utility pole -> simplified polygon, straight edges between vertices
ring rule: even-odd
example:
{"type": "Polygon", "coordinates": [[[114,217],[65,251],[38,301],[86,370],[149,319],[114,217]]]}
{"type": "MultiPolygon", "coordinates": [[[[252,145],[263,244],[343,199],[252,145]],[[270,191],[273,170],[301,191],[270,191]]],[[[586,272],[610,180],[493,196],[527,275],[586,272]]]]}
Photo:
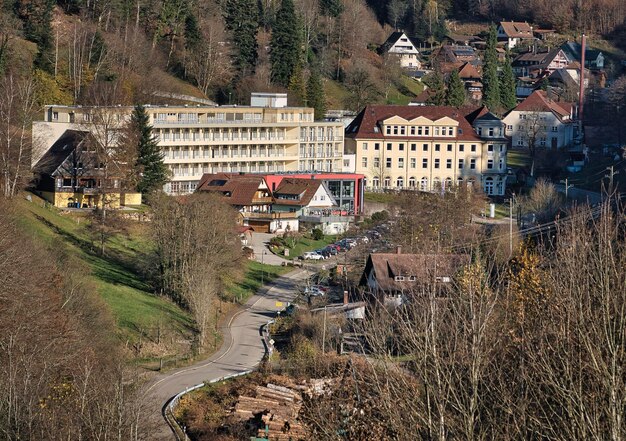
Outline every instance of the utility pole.
{"type": "Polygon", "coordinates": [[[512,196],[509,200],[510,210],[510,220],[509,224],[510,240],[510,257],[512,257],[513,253],[513,198],[512,196]]]}
{"type": "Polygon", "coordinates": [[[560,182],[565,184],[565,195],[566,201],[567,203],[568,195],[568,189],[574,186],[572,183],[572,185],[568,185],[568,178],[564,179],[566,180],[561,180],[560,182]]]}
{"type": "Polygon", "coordinates": [[[609,172],[609,175],[605,175],[606,178],[609,178],[609,188],[608,193],[610,196],[613,192],[613,188],[614,176],[620,173],[615,171],[614,170],[614,166],[610,166],[606,168],[609,172]]]}
{"type": "Polygon", "coordinates": [[[324,308],[323,327],[323,345],[322,352],[325,353],[325,345],[326,327],[327,310],[327,306],[325,304],[324,308]]]}

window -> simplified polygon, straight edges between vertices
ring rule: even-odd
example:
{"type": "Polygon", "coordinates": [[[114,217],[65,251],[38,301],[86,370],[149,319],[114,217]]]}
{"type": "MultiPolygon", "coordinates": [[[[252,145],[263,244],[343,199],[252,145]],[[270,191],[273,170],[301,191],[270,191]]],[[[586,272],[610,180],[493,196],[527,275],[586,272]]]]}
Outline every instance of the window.
{"type": "Polygon", "coordinates": [[[374,158],[373,165],[373,167],[377,169],[378,168],[380,167],[380,158],[374,158]]]}
{"type": "Polygon", "coordinates": [[[363,168],[367,168],[368,160],[368,158],[366,157],[362,157],[362,166],[363,168]]]}
{"type": "Polygon", "coordinates": [[[380,150],[380,143],[375,143],[374,146],[374,150],[380,150]]]}
{"type": "Polygon", "coordinates": [[[439,168],[440,162],[439,158],[435,158],[437,159],[434,159],[434,168],[437,169],[439,168]]]}
{"type": "Polygon", "coordinates": [[[465,145],[461,144],[459,146],[459,152],[464,152],[464,146],[465,145]]]}
{"type": "Polygon", "coordinates": [[[423,151],[426,152],[428,151],[428,144],[423,144],[423,151]]]}
{"type": "Polygon", "coordinates": [[[406,126],[400,126],[400,133],[401,135],[405,135],[406,126]]]}
{"type": "Polygon", "coordinates": [[[401,143],[399,145],[399,151],[404,151],[404,145],[405,144],[401,143]]]}
{"type": "Polygon", "coordinates": [[[422,164],[422,168],[428,168],[428,160],[427,158],[423,158],[422,164]]]}
{"type": "Polygon", "coordinates": [[[471,152],[476,152],[476,145],[471,145],[471,152]]]}
{"type": "Polygon", "coordinates": [[[501,159],[499,161],[499,168],[500,170],[504,170],[504,161],[505,160],[501,159]]]}
{"type": "Polygon", "coordinates": [[[558,132],[558,126],[553,126],[552,129],[553,132],[558,132]]]}
{"type": "Polygon", "coordinates": [[[378,188],[379,186],[379,179],[378,177],[374,177],[372,180],[372,184],[373,188],[378,188]]]}
{"type": "Polygon", "coordinates": [[[494,146],[492,145],[488,145],[488,147],[487,151],[489,152],[493,152],[494,150],[494,146]]]}
{"type": "Polygon", "coordinates": [[[440,151],[440,144],[435,144],[435,151],[438,152],[440,151]]]}
{"type": "Polygon", "coordinates": [[[386,158],[386,168],[391,168],[392,166],[392,159],[390,158],[386,158]]]}
{"type": "Polygon", "coordinates": [[[420,181],[420,190],[423,191],[427,191],[428,189],[428,179],[427,177],[423,177],[420,181]]]}
{"type": "Polygon", "coordinates": [[[363,145],[363,151],[367,151],[368,149],[368,143],[364,142],[363,145]]]}
{"type": "Polygon", "coordinates": [[[485,181],[484,190],[485,194],[489,195],[493,195],[494,186],[493,184],[493,180],[491,177],[487,177],[485,181]]]}
{"type": "Polygon", "coordinates": [[[386,134],[389,135],[391,134],[391,126],[386,126],[386,134]]]}
{"type": "Polygon", "coordinates": [[[439,136],[440,128],[438,127],[434,127],[434,136],[439,136]]]}
{"type": "Polygon", "coordinates": [[[452,144],[448,144],[447,146],[447,150],[448,152],[452,152],[453,150],[453,146],[452,144]]]}
{"type": "Polygon", "coordinates": [[[423,128],[422,126],[418,126],[418,135],[422,136],[421,135],[423,134],[423,128]]]}
{"type": "Polygon", "coordinates": [[[398,158],[398,168],[404,168],[404,158],[398,158]]]}
{"type": "Polygon", "coordinates": [[[415,169],[416,167],[416,158],[410,158],[410,168],[415,169]]]}
{"type": "Polygon", "coordinates": [[[493,169],[494,162],[493,159],[489,159],[487,162],[487,168],[489,169],[493,169]]]}
{"type": "Polygon", "coordinates": [[[411,144],[411,151],[416,151],[416,144],[411,144]]]}
{"type": "Polygon", "coordinates": [[[391,181],[390,177],[385,177],[384,180],[384,187],[390,187],[390,183],[391,181]]]}
{"type": "Polygon", "coordinates": [[[393,133],[394,135],[398,135],[398,126],[393,126],[393,133]]]}
{"type": "Polygon", "coordinates": [[[392,145],[391,143],[387,143],[386,147],[387,151],[391,151],[392,149],[392,145]]]}
{"type": "Polygon", "coordinates": [[[458,169],[463,169],[464,161],[464,159],[460,158],[458,161],[458,169]]]}
{"type": "Polygon", "coordinates": [[[415,177],[410,177],[408,181],[408,186],[411,187],[415,187],[416,185],[416,181],[415,177]]]}
{"type": "Polygon", "coordinates": [[[476,159],[472,158],[471,160],[470,158],[470,169],[475,169],[476,167],[476,159]]]}
{"type": "Polygon", "coordinates": [[[429,136],[430,131],[430,127],[429,126],[425,126],[427,127],[424,127],[424,134],[425,136],[429,136]]]}
{"type": "Polygon", "coordinates": [[[399,188],[402,188],[404,186],[404,182],[402,177],[398,177],[396,182],[396,186],[399,188]]]}
{"type": "Polygon", "coordinates": [[[447,169],[451,169],[452,167],[452,159],[447,159],[446,162],[446,167],[447,169]]]}
{"type": "MultiPolygon", "coordinates": [[[[52,120],[54,121],[58,121],[59,113],[55,111],[56,112],[52,112],[52,120]]],[[[84,118],[85,121],[88,121],[88,119],[84,118]]]]}
{"type": "Polygon", "coordinates": [[[411,135],[415,135],[415,129],[417,129],[413,126],[411,127],[410,128],[410,133],[411,135]]]}
{"type": "Polygon", "coordinates": [[[448,130],[448,135],[450,136],[454,136],[454,129],[453,127],[449,127],[448,130]]]}
{"type": "Polygon", "coordinates": [[[507,125],[507,130],[513,130],[513,126],[511,125],[507,125]]]}
{"type": "Polygon", "coordinates": [[[488,130],[489,136],[492,137],[494,136],[494,128],[490,127],[488,130]]]}

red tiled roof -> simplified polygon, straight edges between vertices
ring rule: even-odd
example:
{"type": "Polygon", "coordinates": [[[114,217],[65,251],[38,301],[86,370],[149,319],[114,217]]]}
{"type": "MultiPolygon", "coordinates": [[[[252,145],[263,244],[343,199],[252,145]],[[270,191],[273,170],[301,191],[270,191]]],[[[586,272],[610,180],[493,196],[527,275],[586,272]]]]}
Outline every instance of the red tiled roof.
{"type": "Polygon", "coordinates": [[[510,38],[533,38],[532,27],[528,23],[524,22],[506,22],[504,21],[500,23],[502,27],[505,34],[510,38]]]}
{"type": "Polygon", "coordinates": [[[571,111],[576,104],[563,102],[556,102],[549,98],[546,91],[538,90],[534,92],[518,105],[514,110],[519,111],[535,112],[539,111],[544,112],[552,112],[560,119],[567,116],[568,118],[571,114],[571,111]]]}
{"type": "MultiPolygon", "coordinates": [[[[367,105],[346,129],[345,136],[349,138],[374,139],[404,138],[408,136],[402,136],[384,135],[381,124],[383,120],[396,116],[409,120],[422,116],[434,121],[447,117],[459,122],[459,128],[463,131],[454,138],[441,138],[446,140],[481,141],[470,124],[477,116],[473,114],[481,108],[469,107],[458,108],[447,106],[410,106],[388,105],[367,105]]],[[[439,139],[435,137],[425,137],[422,139],[439,139]]]]}
{"type": "Polygon", "coordinates": [[[477,79],[481,78],[481,74],[478,71],[473,65],[468,62],[466,62],[459,70],[459,77],[462,79],[479,78],[477,79]]]}
{"type": "Polygon", "coordinates": [[[264,182],[263,176],[244,175],[225,173],[218,173],[216,174],[204,174],[201,179],[196,190],[200,192],[207,191],[221,194],[229,204],[236,206],[244,206],[253,205],[256,193],[264,182]]]}

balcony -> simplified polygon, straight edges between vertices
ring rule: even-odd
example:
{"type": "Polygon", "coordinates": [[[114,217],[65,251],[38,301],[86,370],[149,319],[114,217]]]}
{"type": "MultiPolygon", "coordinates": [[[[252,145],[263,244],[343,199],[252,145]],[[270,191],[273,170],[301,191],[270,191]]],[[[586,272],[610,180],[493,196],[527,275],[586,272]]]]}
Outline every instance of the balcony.
{"type": "Polygon", "coordinates": [[[246,219],[272,220],[275,219],[297,219],[299,215],[295,212],[241,212],[242,216],[246,219]]]}
{"type": "Polygon", "coordinates": [[[269,204],[273,203],[273,201],[272,197],[271,197],[267,196],[269,197],[255,197],[252,199],[252,203],[255,204],[269,204]]]}

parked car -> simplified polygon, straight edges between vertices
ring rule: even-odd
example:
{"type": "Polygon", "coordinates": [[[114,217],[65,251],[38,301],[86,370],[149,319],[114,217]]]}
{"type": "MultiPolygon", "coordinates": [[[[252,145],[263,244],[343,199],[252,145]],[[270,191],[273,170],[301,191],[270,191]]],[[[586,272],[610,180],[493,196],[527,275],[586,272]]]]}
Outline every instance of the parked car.
{"type": "Polygon", "coordinates": [[[327,259],[331,256],[330,251],[325,248],[323,249],[321,249],[315,250],[315,253],[322,255],[323,259],[327,259]]]}
{"type": "Polygon", "coordinates": [[[315,252],[305,252],[303,255],[303,259],[306,260],[323,260],[324,258],[322,255],[315,252]]]}
{"type": "Polygon", "coordinates": [[[337,255],[338,253],[337,247],[333,246],[330,245],[323,249],[325,250],[331,255],[337,255]]]}
{"type": "Polygon", "coordinates": [[[303,292],[306,295],[315,297],[318,296],[323,296],[325,295],[324,291],[320,290],[320,289],[313,286],[314,287],[306,287],[303,292]]]}

